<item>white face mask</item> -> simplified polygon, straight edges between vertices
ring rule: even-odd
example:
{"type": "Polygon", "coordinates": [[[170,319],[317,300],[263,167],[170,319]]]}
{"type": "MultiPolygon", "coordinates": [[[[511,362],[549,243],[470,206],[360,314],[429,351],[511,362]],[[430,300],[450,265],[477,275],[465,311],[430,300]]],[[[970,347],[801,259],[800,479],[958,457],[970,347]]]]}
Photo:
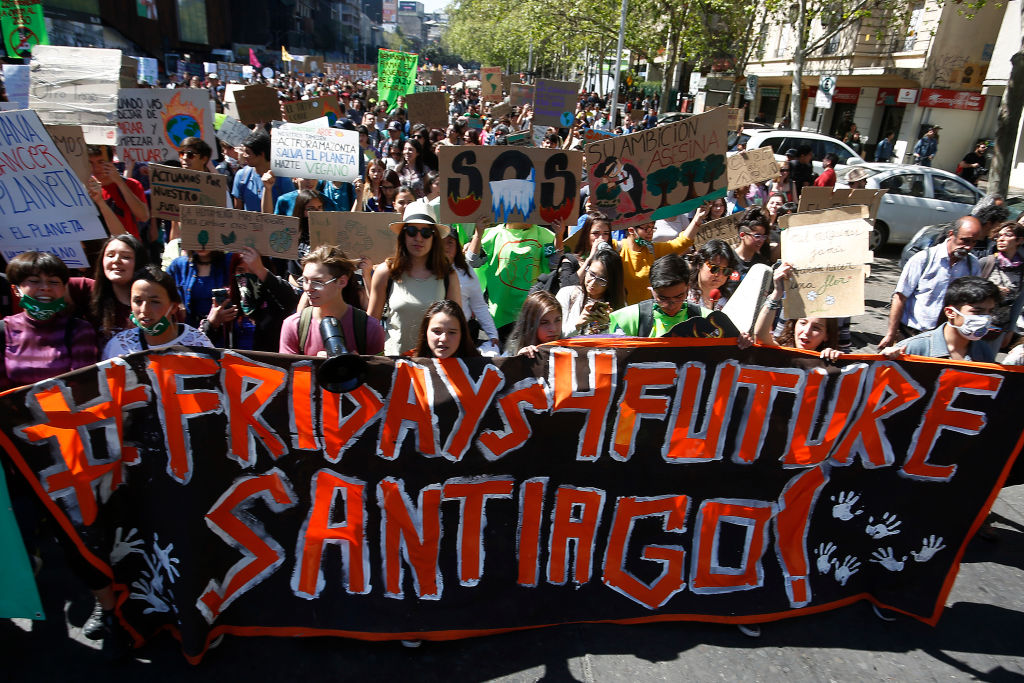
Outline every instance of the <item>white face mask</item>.
{"type": "Polygon", "coordinates": [[[950,322],[950,326],[957,330],[962,336],[971,341],[976,341],[981,339],[992,329],[998,329],[991,327],[991,315],[980,315],[960,314],[963,318],[962,324],[958,326],[950,322]]]}

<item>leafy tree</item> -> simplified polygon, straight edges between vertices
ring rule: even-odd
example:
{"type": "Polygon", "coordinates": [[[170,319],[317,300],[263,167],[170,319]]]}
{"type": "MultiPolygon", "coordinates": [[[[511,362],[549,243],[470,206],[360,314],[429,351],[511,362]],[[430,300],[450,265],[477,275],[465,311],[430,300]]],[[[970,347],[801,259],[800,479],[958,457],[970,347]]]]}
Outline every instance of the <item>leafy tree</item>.
{"type": "Polygon", "coordinates": [[[679,171],[679,182],[688,185],[688,191],[685,199],[688,200],[698,197],[695,187],[695,183],[703,181],[706,173],[706,161],[703,159],[692,159],[683,163],[678,167],[679,171]]]}
{"type": "Polygon", "coordinates": [[[679,168],[675,166],[668,166],[651,173],[647,176],[646,181],[647,190],[654,196],[661,195],[661,202],[659,208],[663,207],[668,205],[668,195],[677,186],[680,176],[679,168]]]}
{"type": "Polygon", "coordinates": [[[724,155],[718,154],[712,154],[705,158],[705,165],[704,181],[709,183],[708,188],[708,192],[714,191],[714,184],[716,180],[724,175],[726,171],[726,159],[724,155]]]}

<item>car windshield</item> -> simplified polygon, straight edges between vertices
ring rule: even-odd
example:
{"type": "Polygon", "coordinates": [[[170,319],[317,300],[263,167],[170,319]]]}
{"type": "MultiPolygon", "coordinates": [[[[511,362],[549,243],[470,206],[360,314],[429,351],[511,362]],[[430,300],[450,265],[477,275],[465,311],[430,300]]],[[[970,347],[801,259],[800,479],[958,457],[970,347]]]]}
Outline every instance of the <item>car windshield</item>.
{"type": "Polygon", "coordinates": [[[737,146],[741,144],[745,145],[750,138],[750,135],[742,133],[730,132],[727,140],[727,144],[729,151],[735,151],[737,146]]]}
{"type": "Polygon", "coordinates": [[[846,183],[846,176],[855,169],[859,169],[867,174],[864,178],[868,178],[881,172],[862,165],[858,165],[854,166],[852,165],[836,171],[838,181],[841,182],[846,183]]]}

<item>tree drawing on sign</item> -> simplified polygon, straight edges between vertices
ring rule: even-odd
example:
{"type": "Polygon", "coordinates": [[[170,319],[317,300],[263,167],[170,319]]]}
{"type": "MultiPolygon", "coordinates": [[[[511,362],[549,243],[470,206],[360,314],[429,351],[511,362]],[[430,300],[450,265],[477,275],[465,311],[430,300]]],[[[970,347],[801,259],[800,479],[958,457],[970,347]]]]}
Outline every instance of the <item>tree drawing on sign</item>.
{"type": "Polygon", "coordinates": [[[675,166],[669,166],[658,170],[648,175],[646,179],[647,189],[653,196],[661,195],[661,202],[658,208],[664,207],[668,205],[668,195],[677,185],[680,178],[680,168],[675,166]]]}
{"type": "Polygon", "coordinates": [[[725,174],[727,166],[725,156],[720,154],[712,154],[705,158],[706,168],[704,176],[704,181],[710,183],[706,191],[709,193],[714,190],[714,182],[725,174]]]}
{"type": "Polygon", "coordinates": [[[698,197],[695,187],[695,183],[703,181],[706,171],[706,162],[702,159],[693,159],[681,164],[678,168],[678,181],[683,184],[688,185],[688,191],[685,199],[688,200],[698,197]]]}

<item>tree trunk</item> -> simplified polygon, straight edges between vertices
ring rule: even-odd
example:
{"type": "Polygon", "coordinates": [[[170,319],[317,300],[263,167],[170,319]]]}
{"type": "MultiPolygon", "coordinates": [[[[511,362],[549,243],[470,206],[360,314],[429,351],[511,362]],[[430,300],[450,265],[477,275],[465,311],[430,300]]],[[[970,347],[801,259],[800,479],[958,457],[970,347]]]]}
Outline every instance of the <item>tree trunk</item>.
{"type": "Polygon", "coordinates": [[[790,128],[800,130],[802,114],[801,107],[802,74],[805,60],[806,30],[806,0],[798,0],[798,13],[795,25],[797,33],[797,40],[793,55],[793,72],[790,107],[790,128]]]}
{"type": "Polygon", "coordinates": [[[670,94],[672,80],[674,75],[679,36],[679,32],[676,23],[676,12],[672,11],[669,18],[668,50],[667,50],[661,94],[658,113],[663,113],[667,111],[670,94]]]}
{"type": "Polygon", "coordinates": [[[597,89],[599,97],[604,98],[605,94],[604,81],[604,74],[606,55],[607,51],[603,42],[600,45],[598,68],[598,85],[597,89]]]}
{"type": "MultiPolygon", "coordinates": [[[[999,109],[994,153],[988,179],[988,192],[1007,195],[1013,163],[1013,155],[1018,135],[1022,108],[1024,104],[1024,38],[1022,38],[1021,49],[1011,57],[1011,69],[999,109]]],[[[1022,20],[1024,22],[1024,2],[1021,6],[1022,20]]]]}

